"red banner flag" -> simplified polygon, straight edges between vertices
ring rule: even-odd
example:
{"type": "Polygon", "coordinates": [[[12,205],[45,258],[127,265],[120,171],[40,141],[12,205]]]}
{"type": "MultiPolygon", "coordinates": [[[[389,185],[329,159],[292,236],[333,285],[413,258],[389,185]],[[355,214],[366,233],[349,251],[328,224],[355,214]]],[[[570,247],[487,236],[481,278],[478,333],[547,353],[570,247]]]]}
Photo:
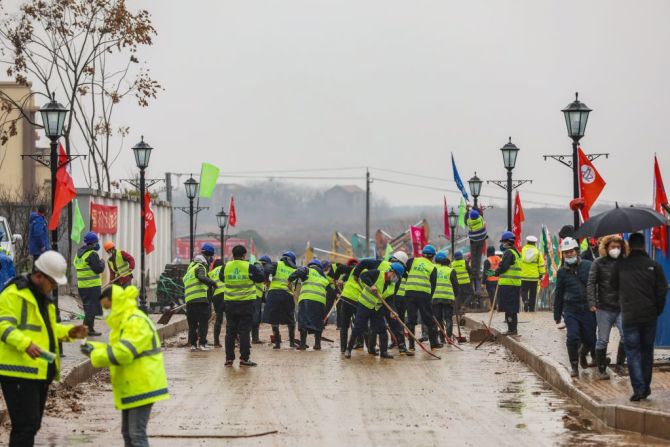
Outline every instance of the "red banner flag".
{"type": "Polygon", "coordinates": [[[593,164],[584,153],[580,146],[578,152],[579,174],[580,172],[579,180],[580,194],[584,201],[583,207],[581,211],[582,217],[584,221],[589,219],[589,211],[597,199],[604,188],[606,183],[595,168],[593,164]]]}
{"type": "Polygon", "coordinates": [[[237,222],[235,206],[234,197],[231,196],[231,199],[229,209],[229,216],[228,223],[230,227],[234,227],[235,226],[237,222]]]}
{"type": "Polygon", "coordinates": [[[145,230],[144,241],[143,241],[145,253],[150,254],[155,248],[153,242],[155,236],[157,232],[156,227],[155,217],[152,209],[151,208],[151,202],[150,195],[147,191],[145,194],[145,230]]]}
{"type": "Polygon", "coordinates": [[[66,168],[68,165],[68,158],[63,146],[59,143],[59,148],[58,167],[56,175],[56,184],[54,202],[51,216],[48,226],[49,230],[55,230],[58,225],[62,209],[76,197],[76,191],[71,177],[66,168]]]}
{"type": "Polygon", "coordinates": [[[117,234],[118,212],[118,206],[110,206],[98,204],[91,202],[90,209],[91,231],[100,234],[117,234]]]}
{"type": "MultiPolygon", "coordinates": [[[[661,214],[666,215],[666,210],[668,206],[668,199],[665,190],[658,162],[656,155],[654,158],[654,209],[661,214]]],[[[666,256],[668,252],[668,230],[667,226],[660,226],[654,228],[652,232],[652,243],[654,247],[660,250],[666,256]]]]}
{"type": "Polygon", "coordinates": [[[423,248],[427,243],[424,227],[419,227],[411,226],[410,230],[413,252],[413,257],[421,257],[423,248]]]}
{"type": "Polygon", "coordinates": [[[522,231],[522,224],[525,220],[525,218],[520,198],[519,192],[517,190],[516,194],[514,207],[513,220],[513,226],[512,230],[515,236],[515,245],[517,250],[521,250],[522,243],[521,239],[522,231]]]}
{"type": "Polygon", "coordinates": [[[446,198],[446,195],[444,198],[444,217],[443,215],[444,223],[444,235],[447,240],[451,240],[451,235],[449,221],[449,216],[446,198]]]}

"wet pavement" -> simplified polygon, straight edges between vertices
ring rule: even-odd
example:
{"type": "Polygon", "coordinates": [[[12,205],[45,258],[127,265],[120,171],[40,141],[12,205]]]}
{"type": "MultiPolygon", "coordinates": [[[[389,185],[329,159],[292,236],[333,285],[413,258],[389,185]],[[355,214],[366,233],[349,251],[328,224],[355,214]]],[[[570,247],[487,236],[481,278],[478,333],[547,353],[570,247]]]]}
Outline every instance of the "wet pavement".
{"type": "MultiPolygon", "coordinates": [[[[258,368],[223,368],[224,354],[220,349],[206,353],[191,353],[184,347],[186,335],[182,334],[166,342],[165,358],[172,398],[155,405],[149,429],[152,446],[214,446],[225,445],[314,446],[369,445],[430,446],[448,443],[467,446],[572,445],[596,446],[667,445],[655,439],[611,430],[600,426],[597,420],[549,387],[531,371],[499,345],[489,345],[475,352],[470,344],[464,344],[464,353],[449,347],[441,350],[442,360],[433,360],[419,351],[414,358],[398,357],[392,360],[381,360],[358,350],[350,361],[342,358],[337,344],[325,343],[322,351],[273,350],[269,345],[254,345],[252,359],[260,363],[258,368]],[[275,432],[246,439],[229,437],[275,432]]],[[[120,413],[113,409],[111,390],[106,374],[99,374],[89,383],[77,386],[74,390],[62,390],[50,400],[37,444],[42,446],[120,445],[120,413]]],[[[325,335],[337,340],[337,333],[331,326],[325,335]]],[[[7,441],[7,433],[2,431],[0,443],[7,441]]]]}

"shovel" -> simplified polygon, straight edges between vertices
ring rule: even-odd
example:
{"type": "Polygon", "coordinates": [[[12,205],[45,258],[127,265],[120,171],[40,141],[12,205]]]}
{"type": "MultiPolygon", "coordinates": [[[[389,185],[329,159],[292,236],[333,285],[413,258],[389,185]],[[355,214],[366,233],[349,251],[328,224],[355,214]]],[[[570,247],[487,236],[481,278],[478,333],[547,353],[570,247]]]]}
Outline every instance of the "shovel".
{"type": "Polygon", "coordinates": [[[477,349],[487,341],[495,341],[495,336],[490,329],[494,310],[495,310],[495,305],[497,301],[498,291],[498,286],[496,286],[494,297],[489,314],[488,324],[482,323],[485,327],[482,329],[476,329],[470,332],[470,337],[471,341],[475,341],[479,340],[479,344],[474,348],[477,349]]]}
{"type": "Polygon", "coordinates": [[[186,303],[183,304],[169,309],[165,310],[157,322],[159,324],[163,324],[163,325],[167,324],[175,313],[186,306],[186,303]]]}

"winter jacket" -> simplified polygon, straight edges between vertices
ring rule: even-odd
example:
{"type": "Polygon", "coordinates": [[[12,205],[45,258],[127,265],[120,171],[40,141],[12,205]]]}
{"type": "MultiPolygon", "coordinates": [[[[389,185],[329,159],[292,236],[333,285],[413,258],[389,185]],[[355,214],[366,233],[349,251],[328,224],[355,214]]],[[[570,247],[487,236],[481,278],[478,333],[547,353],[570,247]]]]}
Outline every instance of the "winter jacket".
{"type": "Polygon", "coordinates": [[[86,261],[89,265],[92,271],[97,274],[101,274],[105,268],[105,261],[101,260],[94,246],[89,245],[85,245],[78,250],[78,256],[81,257],[89,250],[95,250],[87,257],[86,261]]]}
{"type": "Polygon", "coordinates": [[[596,307],[597,309],[614,312],[620,311],[618,292],[612,288],[611,281],[612,273],[616,260],[608,255],[606,255],[595,260],[591,265],[588,277],[587,288],[587,295],[590,308],[596,307]]]}
{"type": "Polygon", "coordinates": [[[12,279],[16,276],[16,272],[14,263],[12,259],[4,253],[0,252],[0,293],[5,287],[6,283],[12,279]]]}
{"type": "Polygon", "coordinates": [[[44,216],[36,212],[31,212],[29,219],[29,225],[28,248],[29,255],[34,256],[39,256],[45,251],[49,249],[48,230],[47,222],[44,216]]]}
{"type": "Polygon", "coordinates": [[[554,310],[554,321],[560,321],[563,312],[584,312],[589,310],[589,306],[587,298],[586,287],[591,266],[591,261],[580,259],[577,265],[572,266],[565,264],[558,270],[556,284],[554,310]]]}
{"type": "Polygon", "coordinates": [[[668,286],[666,278],[661,266],[653,260],[643,250],[632,250],[628,257],[617,260],[613,269],[611,283],[613,289],[618,291],[619,300],[622,316],[623,325],[629,325],[653,323],[663,311],[665,303],[668,286]]]}

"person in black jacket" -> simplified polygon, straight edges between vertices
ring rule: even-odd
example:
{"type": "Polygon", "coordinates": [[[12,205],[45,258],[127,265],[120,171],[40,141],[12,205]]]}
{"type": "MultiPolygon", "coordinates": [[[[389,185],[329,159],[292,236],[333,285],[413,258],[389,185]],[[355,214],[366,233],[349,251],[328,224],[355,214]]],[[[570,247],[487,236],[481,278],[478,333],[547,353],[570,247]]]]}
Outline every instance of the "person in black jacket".
{"type": "MultiPolygon", "coordinates": [[[[619,235],[610,235],[601,238],[599,245],[599,257],[592,263],[587,284],[587,295],[590,311],[595,312],[597,322],[596,359],[598,370],[598,378],[602,380],[610,379],[607,373],[607,350],[611,329],[616,325],[623,341],[623,335],[621,325],[621,318],[618,294],[611,286],[611,276],[616,260],[625,254],[625,242],[619,235]]],[[[622,356],[617,355],[617,363],[622,362],[622,356]]],[[[623,352],[622,345],[618,351],[623,352]]]]}
{"type": "Polygon", "coordinates": [[[635,233],[629,237],[630,255],[617,261],[612,272],[612,289],[617,290],[621,309],[624,344],[631,383],[634,393],[629,400],[638,401],[647,398],[651,393],[650,385],[651,383],[657,320],[659,315],[663,312],[668,286],[662,267],[648,256],[645,250],[645,239],[643,234],[635,233]]]}
{"type": "MultiPolygon", "coordinates": [[[[571,376],[576,378],[579,374],[578,369],[580,344],[590,351],[595,346],[595,322],[593,314],[589,308],[586,291],[586,287],[591,266],[591,261],[579,259],[579,246],[573,238],[565,238],[561,243],[560,249],[563,255],[564,263],[557,273],[554,309],[554,320],[559,324],[562,314],[567,330],[566,345],[571,367],[571,376]]],[[[582,369],[589,365],[582,362],[582,369]]]]}

